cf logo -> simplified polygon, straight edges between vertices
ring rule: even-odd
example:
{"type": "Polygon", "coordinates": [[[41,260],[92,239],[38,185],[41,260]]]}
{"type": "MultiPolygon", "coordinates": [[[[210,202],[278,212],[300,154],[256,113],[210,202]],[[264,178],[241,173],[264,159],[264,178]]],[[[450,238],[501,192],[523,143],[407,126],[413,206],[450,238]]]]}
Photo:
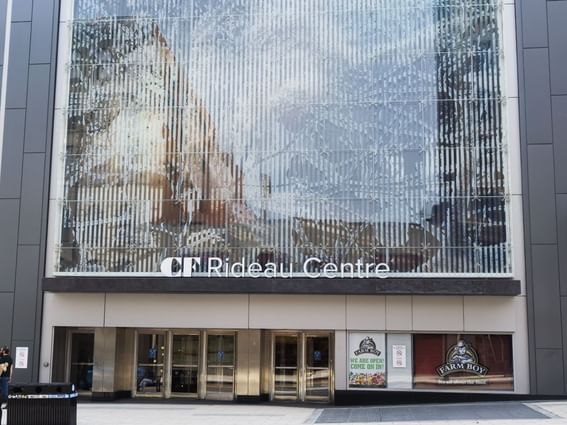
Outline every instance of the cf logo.
{"type": "Polygon", "coordinates": [[[163,274],[168,277],[191,277],[193,271],[196,271],[197,266],[200,266],[202,260],[198,257],[170,257],[163,260],[160,266],[160,269],[163,274]]]}

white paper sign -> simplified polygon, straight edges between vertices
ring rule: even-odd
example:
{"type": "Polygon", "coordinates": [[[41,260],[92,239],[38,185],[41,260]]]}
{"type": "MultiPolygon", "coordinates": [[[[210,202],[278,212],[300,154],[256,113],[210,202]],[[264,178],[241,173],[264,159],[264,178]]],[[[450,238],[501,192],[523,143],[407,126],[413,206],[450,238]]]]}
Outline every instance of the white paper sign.
{"type": "Polygon", "coordinates": [[[15,364],[15,368],[20,369],[26,369],[28,366],[28,356],[29,348],[27,347],[16,347],[15,364]]]}
{"type": "Polygon", "coordinates": [[[406,346],[404,345],[392,345],[392,364],[393,368],[406,368],[406,346]]]}

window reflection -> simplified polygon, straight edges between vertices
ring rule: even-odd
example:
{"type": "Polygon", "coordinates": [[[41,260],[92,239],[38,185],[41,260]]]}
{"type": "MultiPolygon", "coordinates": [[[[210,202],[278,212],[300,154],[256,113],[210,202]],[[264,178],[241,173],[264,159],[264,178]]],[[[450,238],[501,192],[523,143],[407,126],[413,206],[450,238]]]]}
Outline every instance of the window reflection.
{"type": "Polygon", "coordinates": [[[69,75],[69,102],[58,114],[67,124],[65,175],[59,272],[157,272],[162,258],[174,256],[222,257],[232,261],[301,263],[311,255],[332,262],[384,262],[399,273],[510,273],[499,57],[498,1],[466,2],[462,0],[309,0],[248,0],[213,2],[193,0],[75,0],[69,75]]]}

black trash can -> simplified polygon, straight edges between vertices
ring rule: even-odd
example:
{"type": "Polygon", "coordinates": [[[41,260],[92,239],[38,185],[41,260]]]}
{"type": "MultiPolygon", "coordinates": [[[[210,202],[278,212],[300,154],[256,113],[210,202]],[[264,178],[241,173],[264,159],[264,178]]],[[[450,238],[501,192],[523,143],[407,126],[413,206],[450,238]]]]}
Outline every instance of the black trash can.
{"type": "Polygon", "coordinates": [[[7,413],[7,423],[10,425],[76,425],[77,421],[77,393],[73,384],[57,383],[44,384],[38,383],[37,384],[11,385],[8,398],[7,413]]]}

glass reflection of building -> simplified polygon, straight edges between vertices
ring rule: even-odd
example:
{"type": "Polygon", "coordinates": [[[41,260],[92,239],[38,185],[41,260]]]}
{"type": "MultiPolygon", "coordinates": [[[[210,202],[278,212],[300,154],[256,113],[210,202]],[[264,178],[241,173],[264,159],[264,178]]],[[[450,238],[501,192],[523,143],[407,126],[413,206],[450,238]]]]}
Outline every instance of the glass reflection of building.
{"type": "Polygon", "coordinates": [[[215,1],[193,0],[75,0],[69,73],[69,102],[63,113],[68,121],[59,272],[157,272],[162,258],[185,255],[228,258],[232,261],[301,263],[310,255],[332,262],[387,262],[394,272],[420,274],[510,274],[507,222],[507,188],[501,108],[500,55],[497,1],[427,0],[238,0],[215,1]]]}

